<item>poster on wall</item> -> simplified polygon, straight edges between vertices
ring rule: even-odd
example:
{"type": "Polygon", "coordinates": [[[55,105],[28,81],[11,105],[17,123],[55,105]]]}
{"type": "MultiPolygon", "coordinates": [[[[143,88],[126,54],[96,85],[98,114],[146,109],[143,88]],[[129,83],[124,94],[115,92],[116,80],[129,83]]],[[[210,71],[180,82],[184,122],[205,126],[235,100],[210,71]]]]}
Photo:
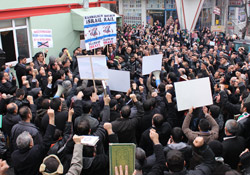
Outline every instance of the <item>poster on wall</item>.
{"type": "Polygon", "coordinates": [[[52,48],[53,46],[52,29],[32,29],[32,33],[33,47],[36,48],[52,48]]]}
{"type": "Polygon", "coordinates": [[[105,45],[110,44],[112,44],[116,42],[116,18],[114,14],[107,14],[103,15],[101,14],[99,15],[95,15],[85,16],[84,19],[84,30],[85,42],[86,50],[90,50],[102,47],[105,45]]]}

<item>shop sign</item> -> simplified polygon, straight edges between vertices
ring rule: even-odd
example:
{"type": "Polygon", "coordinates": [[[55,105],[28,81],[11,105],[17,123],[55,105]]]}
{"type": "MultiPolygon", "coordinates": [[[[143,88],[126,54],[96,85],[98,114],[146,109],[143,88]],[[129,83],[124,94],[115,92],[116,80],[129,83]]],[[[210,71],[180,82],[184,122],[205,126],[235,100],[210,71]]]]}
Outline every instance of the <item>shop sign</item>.
{"type": "Polygon", "coordinates": [[[242,0],[229,0],[229,6],[236,7],[241,7],[243,4],[242,0]]]}
{"type": "Polygon", "coordinates": [[[214,7],[213,13],[217,15],[220,15],[220,9],[218,7],[214,7]]]}
{"type": "Polygon", "coordinates": [[[221,26],[217,25],[219,26],[211,26],[211,31],[214,32],[224,32],[225,30],[225,26],[221,26]]]}

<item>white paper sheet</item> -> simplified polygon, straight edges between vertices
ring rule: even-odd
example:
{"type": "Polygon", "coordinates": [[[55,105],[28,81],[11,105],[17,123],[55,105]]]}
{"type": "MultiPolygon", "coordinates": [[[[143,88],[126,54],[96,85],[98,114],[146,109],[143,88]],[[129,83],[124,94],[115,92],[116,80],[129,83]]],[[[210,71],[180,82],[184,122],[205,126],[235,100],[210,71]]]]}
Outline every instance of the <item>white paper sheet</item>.
{"type": "MultiPolygon", "coordinates": [[[[102,55],[100,56],[92,55],[92,62],[94,75],[94,79],[97,80],[106,80],[109,78],[108,75],[108,69],[106,63],[106,57],[102,55]]],[[[82,79],[93,79],[92,75],[90,59],[90,56],[77,56],[79,71],[81,80],[82,79]]]]}
{"type": "Polygon", "coordinates": [[[128,71],[122,71],[109,69],[108,71],[109,79],[108,81],[107,79],[107,83],[110,89],[110,90],[122,92],[127,92],[130,87],[130,72],[128,71]]]}
{"type": "Polygon", "coordinates": [[[209,78],[207,77],[208,78],[204,78],[186,81],[178,82],[174,83],[175,90],[176,94],[177,105],[178,111],[181,111],[189,109],[192,107],[197,108],[195,107],[200,107],[209,105],[213,104],[211,89],[210,82],[209,78]]]}
{"type": "Polygon", "coordinates": [[[162,61],[163,55],[161,54],[157,54],[159,55],[145,56],[143,57],[142,66],[142,75],[146,75],[151,73],[152,71],[161,70],[162,61]]]}

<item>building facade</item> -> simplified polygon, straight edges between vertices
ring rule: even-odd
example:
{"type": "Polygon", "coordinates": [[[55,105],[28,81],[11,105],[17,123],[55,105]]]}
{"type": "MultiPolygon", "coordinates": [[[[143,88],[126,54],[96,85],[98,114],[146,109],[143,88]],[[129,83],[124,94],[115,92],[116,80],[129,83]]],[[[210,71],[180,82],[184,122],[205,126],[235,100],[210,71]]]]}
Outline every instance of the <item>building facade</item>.
{"type": "MultiPolygon", "coordinates": [[[[30,59],[27,60],[30,61],[34,54],[45,50],[41,48],[33,48],[32,37],[32,29],[48,29],[52,30],[53,46],[52,48],[48,48],[48,55],[58,57],[58,54],[62,48],[67,47],[71,54],[73,50],[80,45],[80,35],[81,31],[75,30],[73,25],[72,18],[72,10],[77,9],[83,9],[82,0],[39,0],[35,1],[31,0],[22,1],[16,0],[11,0],[1,4],[0,9],[0,49],[4,50],[6,54],[6,63],[14,65],[17,63],[17,59],[19,55],[23,55],[30,59]]],[[[89,5],[90,9],[93,7],[100,7],[104,4],[115,4],[115,1],[107,1],[103,2],[99,0],[90,0],[89,5]]],[[[82,25],[82,32],[84,29],[82,25]]]]}
{"type": "MultiPolygon", "coordinates": [[[[119,0],[119,14],[124,16],[124,23],[131,24],[148,24],[152,25],[157,19],[164,25],[169,17],[177,18],[176,5],[175,0],[119,0]]],[[[245,22],[245,16],[244,9],[242,6],[241,0],[205,0],[199,18],[197,22],[196,28],[203,27],[209,27],[218,25],[224,27],[225,31],[233,33],[234,31],[232,26],[236,26],[241,25],[245,22]],[[218,8],[220,12],[219,14],[214,13],[214,8],[218,8]]]]}

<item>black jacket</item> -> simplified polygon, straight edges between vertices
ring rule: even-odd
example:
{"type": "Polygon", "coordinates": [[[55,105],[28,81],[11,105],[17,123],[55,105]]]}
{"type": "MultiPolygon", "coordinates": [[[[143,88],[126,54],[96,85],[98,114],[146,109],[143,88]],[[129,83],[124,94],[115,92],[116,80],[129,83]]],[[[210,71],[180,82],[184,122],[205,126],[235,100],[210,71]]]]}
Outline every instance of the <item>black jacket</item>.
{"type": "Polygon", "coordinates": [[[19,150],[19,149],[13,152],[11,156],[13,165],[15,172],[16,175],[37,175],[39,172],[39,168],[43,160],[43,159],[46,155],[53,140],[53,136],[55,131],[55,126],[51,125],[48,125],[45,136],[44,137],[42,143],[35,145],[30,149],[31,148],[22,149],[24,150],[19,150]]]}
{"type": "Polygon", "coordinates": [[[230,168],[236,169],[240,159],[239,156],[245,149],[245,141],[243,137],[237,136],[233,136],[231,137],[226,137],[226,141],[224,137],[224,141],[222,142],[223,148],[223,156],[225,163],[226,163],[232,167],[230,168]]]}
{"type": "Polygon", "coordinates": [[[42,143],[42,137],[38,129],[34,124],[22,121],[18,121],[20,122],[15,125],[14,125],[11,131],[11,142],[13,149],[12,149],[13,151],[17,149],[16,144],[16,140],[19,135],[24,131],[28,131],[33,138],[34,142],[34,145],[42,143]]]}
{"type": "MultiPolygon", "coordinates": [[[[146,152],[146,155],[147,157],[153,154],[153,143],[149,136],[150,130],[152,128],[149,128],[142,134],[139,146],[146,152]]],[[[159,135],[159,140],[162,145],[166,146],[169,139],[171,132],[171,127],[169,123],[168,122],[164,122],[162,126],[158,128],[154,127],[151,127],[156,130],[156,131],[159,135]]]]}
{"type": "Polygon", "coordinates": [[[189,162],[192,157],[192,147],[189,145],[183,142],[179,142],[179,143],[170,144],[165,147],[164,148],[164,154],[167,155],[167,153],[171,150],[179,150],[184,156],[185,160],[188,166],[189,164],[189,162]]]}
{"type": "MultiPolygon", "coordinates": [[[[64,131],[65,125],[67,121],[68,117],[68,113],[67,111],[57,112],[59,111],[55,112],[55,121],[56,129],[58,129],[62,131],[64,131]]],[[[49,118],[47,113],[42,119],[42,130],[43,134],[45,132],[47,127],[49,123],[49,118]]]]}
{"type": "Polygon", "coordinates": [[[138,124],[140,119],[143,115],[144,112],[143,107],[141,102],[137,101],[135,104],[137,109],[137,112],[136,117],[129,119],[131,118],[119,118],[114,121],[110,124],[112,124],[113,131],[118,135],[119,142],[122,143],[136,143],[136,138],[135,136],[136,128],[138,124]]]}
{"type": "Polygon", "coordinates": [[[147,175],[162,175],[165,167],[165,159],[162,145],[160,144],[155,145],[153,146],[155,155],[156,157],[156,162],[150,171],[147,175]]]}
{"type": "MultiPolygon", "coordinates": [[[[83,160],[83,166],[82,173],[80,174],[87,175],[108,175],[109,169],[109,157],[107,154],[103,153],[103,154],[96,155],[95,157],[84,157],[83,160]]],[[[112,134],[108,136],[109,143],[118,143],[118,138],[116,134],[112,134]]]]}
{"type": "Polygon", "coordinates": [[[12,127],[20,121],[21,121],[21,117],[19,115],[15,114],[11,114],[7,113],[4,117],[3,115],[3,122],[2,124],[3,128],[2,128],[4,133],[8,135],[10,138],[11,134],[11,131],[12,127]]]}
{"type": "MultiPolygon", "coordinates": [[[[7,81],[8,82],[4,83],[0,82],[0,92],[3,93],[10,94],[14,94],[16,92],[17,86],[16,87],[15,83],[7,81]]],[[[13,81],[15,81],[14,79],[13,81]]]]}
{"type": "Polygon", "coordinates": [[[73,127],[72,122],[66,122],[65,128],[64,131],[62,138],[58,140],[52,144],[48,153],[48,155],[53,154],[57,155],[58,156],[60,160],[64,157],[64,149],[68,141],[72,138],[73,134],[73,127]]]}
{"type": "Polygon", "coordinates": [[[22,86],[22,81],[21,77],[26,75],[26,66],[23,64],[18,63],[14,68],[16,70],[16,74],[20,89],[22,86]]]}
{"type": "Polygon", "coordinates": [[[185,169],[183,171],[179,172],[164,172],[164,175],[211,175],[213,170],[215,166],[215,162],[214,155],[211,149],[207,145],[203,145],[203,146],[197,149],[198,148],[195,148],[197,153],[203,157],[203,162],[200,164],[196,166],[194,170],[189,170],[189,171],[185,169]]]}

